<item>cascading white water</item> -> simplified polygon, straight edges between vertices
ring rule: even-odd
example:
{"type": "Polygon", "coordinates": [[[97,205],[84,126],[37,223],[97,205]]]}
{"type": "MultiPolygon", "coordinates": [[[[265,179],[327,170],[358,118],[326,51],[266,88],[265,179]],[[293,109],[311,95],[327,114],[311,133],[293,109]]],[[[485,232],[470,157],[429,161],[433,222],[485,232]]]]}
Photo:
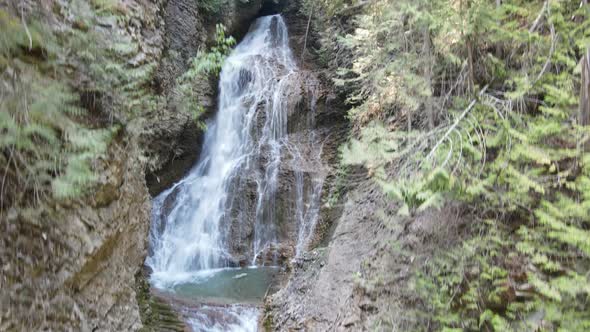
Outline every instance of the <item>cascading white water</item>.
{"type": "MultiPolygon", "coordinates": [[[[317,150],[317,155],[310,158],[305,158],[295,146],[291,152],[295,161],[299,166],[295,173],[295,188],[296,192],[295,199],[295,216],[298,226],[298,234],[295,249],[295,254],[296,258],[300,257],[314,232],[319,215],[322,190],[326,176],[326,171],[321,163],[321,156],[323,148],[320,144],[314,144],[320,146],[317,150]],[[306,169],[309,176],[309,184],[305,184],[304,173],[306,169]]],[[[310,142],[314,142],[313,134],[310,142]]]]}
{"type": "MultiPolygon", "coordinates": [[[[231,224],[244,222],[246,217],[255,220],[249,256],[252,265],[256,265],[257,258],[278,241],[276,233],[276,203],[279,186],[279,175],[285,152],[290,154],[292,163],[307,164],[305,172],[319,174],[311,177],[310,184],[305,184],[303,170],[295,170],[295,216],[291,220],[297,224],[298,234],[296,250],[298,256],[313,232],[319,209],[319,197],[325,176],[321,172],[321,151],[310,158],[289,141],[287,119],[295,108],[292,96],[302,92],[302,80],[289,46],[287,28],[281,15],[261,17],[253,25],[244,39],[226,60],[221,71],[219,86],[219,108],[215,120],[209,124],[199,161],[185,178],[157,197],[153,202],[152,223],[150,234],[150,253],[145,264],[152,269],[151,282],[156,288],[169,289],[192,283],[196,284],[218,276],[217,287],[233,274],[227,268],[236,265],[229,244],[231,224]],[[254,203],[244,203],[240,200],[252,186],[256,197],[254,203]],[[312,200],[307,204],[306,197],[312,200]]],[[[257,310],[226,311],[228,320],[251,325],[252,319],[256,323],[257,310]]],[[[200,324],[197,330],[213,330],[213,323],[200,313],[188,320],[200,324]]],[[[310,135],[308,145],[313,146],[314,135],[310,135]]],[[[315,94],[312,99],[312,109],[315,104],[315,94]]]]}
{"type": "Polygon", "coordinates": [[[215,120],[208,128],[199,162],[184,179],[154,199],[153,217],[154,221],[150,236],[152,252],[145,263],[153,270],[152,280],[156,285],[165,286],[190,280],[194,272],[229,266],[231,259],[227,242],[227,231],[223,225],[224,218],[228,218],[228,198],[233,194],[230,189],[233,180],[244,171],[251,171],[254,163],[263,155],[266,160],[256,179],[257,192],[255,233],[253,243],[253,263],[257,254],[274,241],[274,209],[282,147],[287,133],[286,94],[297,85],[296,74],[297,69],[289,46],[287,29],[281,15],[259,18],[245,38],[225,61],[220,78],[219,110],[215,120]]]}

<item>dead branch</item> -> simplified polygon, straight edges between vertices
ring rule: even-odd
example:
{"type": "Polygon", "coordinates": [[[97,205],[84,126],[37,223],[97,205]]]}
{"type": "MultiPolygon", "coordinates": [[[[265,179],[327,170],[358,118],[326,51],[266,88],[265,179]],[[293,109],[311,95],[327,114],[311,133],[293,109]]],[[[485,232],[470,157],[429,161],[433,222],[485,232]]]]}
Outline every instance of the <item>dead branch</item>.
{"type": "Polygon", "coordinates": [[[33,47],[33,43],[31,34],[26,23],[26,21],[24,15],[24,6],[21,6],[21,17],[22,23],[24,27],[25,31],[29,41],[29,51],[31,51],[33,47]]]}
{"type": "Polygon", "coordinates": [[[534,22],[529,30],[530,33],[534,32],[537,28],[544,14],[548,7],[548,0],[546,0],[544,3],[542,8],[534,22]]]}
{"type": "Polygon", "coordinates": [[[555,50],[555,46],[557,41],[557,37],[555,33],[555,29],[553,24],[552,23],[550,27],[552,39],[551,44],[550,52],[546,61],[541,71],[533,82],[532,85],[536,84],[542,77],[549,66],[551,62],[551,59],[553,55],[555,50]]]}
{"type": "MultiPolygon", "coordinates": [[[[474,98],[469,105],[455,121],[454,123],[443,136],[436,144],[427,156],[426,159],[430,159],[434,153],[435,153],[438,148],[447,138],[459,124],[462,119],[471,111],[476,104],[477,102],[477,98],[474,98]]],[[[478,97],[484,94],[487,89],[489,85],[487,85],[479,92],[478,97]]]]}
{"type": "Polygon", "coordinates": [[[314,7],[313,4],[312,4],[309,10],[309,15],[306,30],[304,41],[304,45],[301,56],[302,62],[304,57],[306,49],[308,38],[310,28],[312,17],[314,7]]]}
{"type": "Polygon", "coordinates": [[[588,48],[585,55],[581,60],[581,82],[580,91],[579,114],[579,121],[580,125],[590,125],[590,48],[588,48]]]}

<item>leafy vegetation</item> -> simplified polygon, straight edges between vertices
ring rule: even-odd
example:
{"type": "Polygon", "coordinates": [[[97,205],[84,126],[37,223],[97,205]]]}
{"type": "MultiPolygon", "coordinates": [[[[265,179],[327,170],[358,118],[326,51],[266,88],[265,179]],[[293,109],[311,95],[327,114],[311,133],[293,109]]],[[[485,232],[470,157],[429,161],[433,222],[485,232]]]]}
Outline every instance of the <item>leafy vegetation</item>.
{"type": "Polygon", "coordinates": [[[306,2],[307,10],[320,8],[319,26],[326,26],[321,54],[347,54],[332,59],[327,64],[340,67],[332,79],[347,94],[356,135],[342,151],[343,164],[363,164],[388,195],[400,203],[399,215],[412,216],[428,208],[437,208],[450,201],[458,201],[475,208],[470,217],[473,237],[415,274],[415,288],[424,297],[426,314],[418,330],[430,324],[446,330],[545,330],[582,331],[590,329],[590,274],[590,167],[588,114],[587,91],[587,55],[590,44],[590,7],[583,1],[441,1],[394,1],[378,0],[371,2],[342,1],[306,2]],[[322,19],[333,13],[350,24],[343,28],[322,19]]]}
{"type": "Polygon", "coordinates": [[[197,2],[197,5],[200,10],[207,14],[219,14],[222,9],[224,5],[228,5],[226,0],[193,0],[197,2]]]}
{"type": "MultiPolygon", "coordinates": [[[[138,41],[125,34],[119,34],[114,27],[132,25],[137,15],[143,15],[137,8],[129,8],[124,2],[111,0],[73,1],[53,6],[54,14],[62,18],[66,24],[60,27],[45,23],[43,11],[35,6],[28,8],[33,11],[22,16],[0,9],[0,24],[3,32],[0,38],[0,62],[1,82],[5,88],[0,96],[0,142],[1,196],[1,214],[11,207],[36,205],[50,198],[65,199],[79,198],[95,185],[97,178],[95,162],[106,154],[110,143],[117,133],[136,120],[166,106],[166,98],[154,94],[151,84],[157,64],[146,60],[138,41]]],[[[235,43],[234,38],[225,36],[225,28],[218,24],[215,45],[210,50],[201,52],[192,60],[189,70],[177,80],[173,101],[180,111],[192,114],[197,122],[203,111],[198,99],[198,82],[219,74],[222,61],[235,43]]],[[[211,11],[221,5],[222,1],[199,1],[201,7],[211,11]]]]}
{"type": "Polygon", "coordinates": [[[0,96],[0,166],[2,170],[0,215],[12,207],[35,206],[51,198],[68,199],[82,197],[97,181],[95,162],[106,154],[113,138],[129,121],[161,104],[161,100],[150,92],[149,84],[154,68],[153,64],[134,64],[132,60],[140,48],[135,42],[116,35],[107,29],[94,29],[99,19],[116,24],[130,19],[130,13],[121,2],[98,0],[89,2],[74,0],[69,4],[54,5],[54,10],[72,25],[59,28],[45,23],[43,12],[38,8],[20,17],[0,9],[0,23],[3,33],[0,39],[0,82],[4,87],[0,96]]]}
{"type": "Polygon", "coordinates": [[[176,104],[180,110],[192,114],[194,119],[202,126],[205,125],[199,122],[202,114],[204,113],[204,109],[200,102],[198,97],[199,93],[196,83],[201,80],[206,80],[212,77],[218,77],[224,60],[229,53],[236,42],[234,38],[230,36],[226,36],[226,28],[221,24],[216,25],[215,45],[207,51],[201,51],[191,60],[189,69],[183,75],[177,79],[176,100],[176,104]]]}

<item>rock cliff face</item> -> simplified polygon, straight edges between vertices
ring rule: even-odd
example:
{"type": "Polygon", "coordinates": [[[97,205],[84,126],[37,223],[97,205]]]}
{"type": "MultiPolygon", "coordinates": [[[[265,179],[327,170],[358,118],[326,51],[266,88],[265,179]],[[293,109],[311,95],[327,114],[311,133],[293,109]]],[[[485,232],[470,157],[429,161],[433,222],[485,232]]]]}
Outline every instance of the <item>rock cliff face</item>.
{"type": "Polygon", "coordinates": [[[33,210],[11,211],[7,220],[0,224],[0,256],[2,263],[1,302],[3,309],[0,330],[65,330],[69,329],[85,331],[96,330],[135,330],[142,326],[134,292],[134,276],[145,254],[149,201],[149,196],[141,175],[143,166],[135,157],[140,153],[136,141],[123,139],[111,147],[108,157],[98,165],[101,175],[100,184],[95,195],[86,202],[73,202],[44,207],[33,210]]]}
{"type": "MultiPolygon", "coordinates": [[[[142,152],[137,133],[142,130],[142,120],[127,120],[111,143],[107,153],[93,164],[99,179],[91,194],[80,200],[50,200],[32,208],[10,210],[5,220],[0,220],[0,305],[0,330],[19,331],[54,330],[105,331],[137,330],[142,326],[135,294],[135,275],[145,255],[150,203],[143,175],[145,166],[141,159],[142,152]]],[[[161,39],[160,1],[125,1],[126,23],[101,17],[93,17],[88,2],[56,3],[52,1],[0,2],[0,8],[10,13],[21,5],[22,15],[39,17],[51,29],[89,33],[117,34],[139,45],[136,56],[129,66],[157,62],[162,51],[157,41],[161,39]],[[95,25],[84,25],[80,22],[99,22],[95,25]],[[73,14],[82,13],[84,17],[73,14]]],[[[104,126],[104,114],[118,114],[101,101],[101,97],[86,89],[89,79],[76,69],[79,64],[73,57],[66,59],[71,68],[71,87],[80,90],[81,106],[88,109],[88,120],[92,126],[104,126]]]]}
{"type": "MultiPolygon", "coordinates": [[[[114,119],[124,123],[105,155],[94,165],[100,180],[91,193],[82,199],[70,201],[49,201],[33,209],[10,210],[0,222],[0,330],[28,331],[41,330],[118,331],[137,330],[142,327],[136,291],[136,277],[142,266],[147,252],[147,239],[150,222],[151,197],[182,176],[195,160],[199,152],[200,133],[189,116],[166,106],[150,114],[142,114],[134,119],[114,119]]],[[[226,11],[227,17],[206,19],[195,6],[195,0],[123,0],[115,10],[125,12],[124,20],[112,20],[105,16],[96,17],[96,25],[88,25],[89,19],[66,15],[59,8],[88,13],[90,4],[84,1],[22,1],[0,1],[0,9],[18,16],[40,15],[41,19],[55,29],[73,29],[80,33],[99,31],[120,36],[139,45],[135,55],[126,65],[131,67],[153,64],[158,67],[153,86],[147,87],[152,93],[169,97],[174,87],[174,79],[187,69],[187,61],[201,48],[205,48],[217,21],[222,21],[236,30],[255,16],[262,6],[260,2],[231,1],[232,11],[226,11]]],[[[111,121],[104,114],[122,114],[117,110],[109,109],[108,99],[85,89],[89,80],[73,66],[70,83],[74,89],[80,89],[81,105],[89,110],[91,125],[102,126],[111,121]]],[[[215,83],[202,81],[203,102],[210,108],[214,109],[215,83]]]]}
{"type": "Polygon", "coordinates": [[[272,326],[272,330],[286,331],[299,329],[315,331],[339,330],[352,327],[360,322],[362,311],[354,298],[359,286],[355,284],[355,275],[362,270],[362,262],[369,257],[374,257],[385,247],[381,241],[391,234],[379,219],[377,211],[385,207],[386,203],[379,189],[363,181],[360,186],[349,193],[343,208],[342,218],[335,221],[336,225],[334,233],[330,237],[328,246],[317,248],[305,254],[296,264],[288,284],[278,292],[266,300],[266,314],[267,326],[272,326]]]}
{"type": "MultiPolygon", "coordinates": [[[[330,83],[322,74],[317,57],[303,50],[314,47],[315,37],[307,34],[307,17],[299,12],[299,1],[232,0],[217,18],[201,13],[195,0],[124,0],[125,21],[107,21],[101,17],[99,26],[82,28],[106,30],[134,41],[140,45],[129,66],[153,64],[157,67],[150,92],[166,100],[161,108],[133,119],[120,119],[125,123],[106,154],[95,166],[100,178],[92,193],[82,200],[49,202],[33,210],[11,210],[0,224],[0,308],[7,308],[0,313],[0,330],[44,330],[119,331],[140,329],[146,323],[148,330],[161,328],[183,330],[182,326],[162,304],[148,298],[142,267],[147,251],[148,230],[150,223],[151,198],[180,179],[196,163],[202,142],[202,131],[195,124],[191,116],[177,110],[171,102],[177,78],[188,68],[188,61],[200,50],[209,46],[217,22],[223,22],[236,37],[244,36],[251,21],[258,15],[281,12],[288,24],[292,48],[302,74],[299,93],[291,97],[296,106],[288,118],[290,139],[303,151],[316,151],[324,168],[298,161],[286,152],[277,201],[280,240],[284,245],[274,251],[286,263],[294,256],[297,225],[279,221],[291,218],[295,208],[295,173],[300,174],[305,187],[309,187],[319,172],[323,172],[321,209],[316,230],[310,236],[310,247],[318,247],[331,231],[343,208],[326,208],[327,199],[334,188],[339,146],[348,135],[343,102],[331,92],[330,83]],[[161,325],[156,314],[169,323],[161,325]],[[316,140],[308,140],[314,133],[316,140]]],[[[344,211],[353,218],[342,218],[332,239],[330,254],[321,249],[313,251],[294,266],[295,271],[288,287],[270,299],[268,315],[274,317],[273,326],[280,329],[308,326],[302,323],[303,317],[317,317],[326,322],[336,321],[337,313],[327,305],[333,297],[344,303],[352,290],[350,273],[361,263],[345,259],[358,242],[366,253],[374,251],[373,242],[365,240],[379,230],[376,224],[368,222],[369,232],[354,223],[363,220],[362,211],[348,204],[344,211]],[[307,264],[313,255],[324,255],[326,267],[302,287],[307,264]],[[343,280],[340,286],[327,292],[322,291],[336,274],[343,280]],[[309,309],[301,308],[300,303],[310,303],[309,309]]],[[[232,251],[240,261],[251,247],[253,225],[231,223],[232,251]]],[[[108,103],[96,102],[97,96],[91,92],[80,90],[82,105],[96,116],[97,127],[106,123],[105,113],[113,113],[108,103]]],[[[216,106],[217,82],[203,80],[198,87],[207,116],[213,116],[216,106]]],[[[57,17],[51,9],[53,1],[24,1],[30,5],[43,7],[51,24],[76,26],[81,23],[57,17]]],[[[72,85],[84,85],[87,79],[73,73],[72,85]]],[[[243,204],[251,204],[254,193],[245,190],[243,204]]],[[[330,327],[331,322],[309,327],[330,327]]],[[[246,210],[236,205],[235,213],[246,210]]],[[[252,188],[244,177],[245,188],[252,188]]]]}
{"type": "MultiPolygon", "coordinates": [[[[279,181],[273,202],[274,210],[273,216],[263,218],[273,223],[278,244],[256,260],[258,264],[287,264],[296,254],[300,226],[297,221],[297,198],[301,197],[301,202],[307,209],[314,200],[311,196],[315,193],[321,196],[319,205],[324,204],[332,188],[338,156],[338,148],[345,138],[347,131],[347,122],[342,101],[331,93],[331,84],[321,74],[317,58],[312,54],[302,55],[306,38],[308,43],[307,47],[311,47],[314,38],[306,36],[307,17],[300,13],[300,3],[296,1],[279,1],[263,4],[261,15],[281,13],[287,23],[290,38],[289,43],[299,70],[292,81],[294,85],[289,94],[283,97],[285,110],[289,112],[287,119],[287,144],[282,151],[278,177],[279,181]]],[[[238,265],[246,265],[251,263],[255,224],[256,220],[255,215],[257,200],[256,172],[261,171],[253,168],[248,175],[237,178],[233,184],[236,189],[230,191],[240,194],[231,198],[232,217],[229,222],[231,251],[238,265]]],[[[312,246],[321,240],[321,231],[329,228],[333,220],[327,213],[321,213],[309,239],[312,246]]],[[[263,150],[258,163],[264,165],[270,157],[263,150]]],[[[264,112],[258,112],[259,127],[264,125],[264,112]]]]}
{"type": "MultiPolygon", "coordinates": [[[[320,163],[326,166],[324,177],[328,177],[322,191],[327,193],[330,189],[333,170],[329,169],[337,160],[337,148],[345,137],[346,127],[342,102],[330,92],[330,84],[319,73],[318,59],[308,51],[303,57],[304,48],[313,46],[314,39],[307,35],[307,17],[300,13],[300,4],[296,1],[237,1],[231,2],[219,19],[228,27],[229,33],[238,37],[244,35],[253,19],[258,15],[282,13],[288,23],[290,43],[301,71],[298,81],[300,85],[289,99],[289,103],[296,105],[288,118],[289,134],[300,149],[319,152],[320,163]],[[309,138],[313,132],[318,135],[313,144],[309,138]]],[[[151,194],[155,196],[181,178],[196,163],[203,141],[203,134],[189,115],[176,112],[172,103],[168,103],[170,109],[156,114],[149,122],[150,134],[146,139],[152,161],[156,164],[154,171],[148,172],[146,179],[151,194]]],[[[176,78],[187,69],[190,57],[206,44],[213,31],[210,19],[200,14],[195,2],[188,0],[172,0],[167,3],[164,15],[166,26],[164,54],[156,78],[157,86],[168,99],[172,98],[176,78]]],[[[294,161],[282,167],[276,207],[279,241],[284,245],[272,251],[284,259],[294,256],[293,250],[297,237],[297,224],[280,221],[291,219],[295,209],[295,172],[302,172],[306,188],[310,186],[311,180],[319,170],[305,165],[299,165],[294,161]]],[[[230,225],[230,241],[236,264],[245,264],[252,247],[255,217],[243,215],[246,211],[254,211],[256,202],[256,187],[252,179],[245,177],[237,180],[234,185],[243,189],[239,197],[233,197],[233,210],[230,225]]],[[[206,109],[206,117],[213,117],[216,109],[217,81],[201,81],[197,90],[201,92],[199,97],[206,109]]],[[[319,223],[320,229],[326,229],[331,221],[321,215],[319,223]]],[[[292,158],[286,150],[283,159],[292,158]]]]}

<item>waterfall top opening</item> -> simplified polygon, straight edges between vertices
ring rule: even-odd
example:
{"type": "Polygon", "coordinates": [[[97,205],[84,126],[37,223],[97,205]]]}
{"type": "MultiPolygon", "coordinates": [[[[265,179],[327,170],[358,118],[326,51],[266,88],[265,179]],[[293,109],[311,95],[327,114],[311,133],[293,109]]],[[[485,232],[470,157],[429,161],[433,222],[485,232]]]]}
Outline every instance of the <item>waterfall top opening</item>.
{"type": "Polygon", "coordinates": [[[274,1],[270,0],[266,1],[265,0],[258,14],[258,17],[261,17],[275,15],[281,14],[285,6],[284,2],[283,1],[279,1],[279,3],[275,3],[274,1]]]}

